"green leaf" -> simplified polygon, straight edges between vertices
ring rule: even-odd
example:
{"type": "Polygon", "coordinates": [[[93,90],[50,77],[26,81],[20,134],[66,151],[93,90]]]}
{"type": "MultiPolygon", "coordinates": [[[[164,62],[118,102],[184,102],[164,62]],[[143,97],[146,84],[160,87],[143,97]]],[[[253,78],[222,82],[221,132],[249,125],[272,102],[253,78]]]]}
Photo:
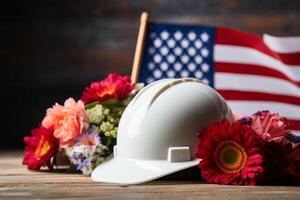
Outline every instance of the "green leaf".
{"type": "Polygon", "coordinates": [[[90,109],[92,108],[96,105],[101,103],[98,101],[94,102],[93,102],[85,105],[85,109],[87,109],[85,110],[90,109]]]}

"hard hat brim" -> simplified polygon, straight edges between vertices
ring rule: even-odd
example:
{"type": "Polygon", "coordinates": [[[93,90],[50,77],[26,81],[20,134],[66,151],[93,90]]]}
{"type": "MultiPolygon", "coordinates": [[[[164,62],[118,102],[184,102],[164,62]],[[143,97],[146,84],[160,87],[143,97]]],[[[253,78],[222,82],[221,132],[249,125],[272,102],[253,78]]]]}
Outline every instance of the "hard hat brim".
{"type": "Polygon", "coordinates": [[[195,159],[191,161],[185,162],[170,162],[166,160],[141,160],[118,158],[113,158],[101,164],[93,171],[91,176],[94,181],[98,182],[113,183],[113,184],[126,185],[138,184],[150,181],[173,173],[195,166],[200,162],[200,159],[195,159]]]}

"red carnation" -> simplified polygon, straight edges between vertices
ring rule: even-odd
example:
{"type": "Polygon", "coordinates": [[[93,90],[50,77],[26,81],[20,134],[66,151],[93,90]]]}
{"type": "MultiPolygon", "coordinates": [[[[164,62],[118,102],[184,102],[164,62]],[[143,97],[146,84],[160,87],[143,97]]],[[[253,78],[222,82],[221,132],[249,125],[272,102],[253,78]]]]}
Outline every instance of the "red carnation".
{"type": "Polygon", "coordinates": [[[230,124],[227,120],[222,120],[224,121],[212,124],[207,130],[200,134],[200,144],[196,156],[203,160],[199,163],[199,167],[201,170],[201,175],[208,183],[242,185],[255,185],[260,181],[261,181],[263,169],[262,165],[263,161],[263,157],[260,153],[260,145],[261,143],[256,133],[248,126],[243,125],[239,123],[230,124]]]}
{"type": "Polygon", "coordinates": [[[300,185],[300,145],[298,144],[292,151],[292,153],[289,153],[289,164],[287,169],[288,173],[291,177],[289,181],[292,183],[290,184],[300,185]]]}
{"type": "Polygon", "coordinates": [[[293,149],[291,144],[285,144],[280,142],[272,141],[270,142],[265,142],[263,150],[264,160],[263,164],[265,169],[264,173],[266,180],[266,184],[275,185],[280,185],[289,184],[290,176],[288,172],[288,166],[290,161],[290,155],[293,149]]]}
{"type": "Polygon", "coordinates": [[[277,185],[300,185],[300,147],[299,145],[293,148],[292,144],[288,143],[280,143],[272,141],[273,142],[267,142],[264,146],[263,150],[264,158],[264,167],[265,171],[264,172],[266,179],[266,184],[277,185]]]}
{"type": "Polygon", "coordinates": [[[53,136],[53,129],[51,128],[45,128],[41,126],[41,127],[34,129],[31,131],[32,135],[31,137],[25,137],[24,140],[25,144],[26,142],[26,146],[23,161],[23,165],[27,165],[28,169],[32,170],[36,170],[40,169],[41,166],[48,166],[49,169],[52,169],[53,165],[53,163],[51,163],[51,159],[56,153],[58,149],[58,143],[57,139],[53,136]]]}
{"type": "Polygon", "coordinates": [[[288,127],[288,123],[287,119],[281,116],[277,113],[273,113],[269,111],[259,111],[251,116],[251,128],[263,139],[269,141],[275,141],[279,142],[284,138],[286,137],[289,132],[288,127]]]}
{"type": "Polygon", "coordinates": [[[129,76],[122,76],[118,74],[114,73],[110,73],[104,80],[97,82],[95,82],[91,83],[90,87],[87,87],[83,93],[81,97],[81,99],[85,104],[97,101],[105,101],[109,99],[114,99],[121,100],[127,97],[130,92],[134,89],[134,85],[131,81],[129,76]]]}

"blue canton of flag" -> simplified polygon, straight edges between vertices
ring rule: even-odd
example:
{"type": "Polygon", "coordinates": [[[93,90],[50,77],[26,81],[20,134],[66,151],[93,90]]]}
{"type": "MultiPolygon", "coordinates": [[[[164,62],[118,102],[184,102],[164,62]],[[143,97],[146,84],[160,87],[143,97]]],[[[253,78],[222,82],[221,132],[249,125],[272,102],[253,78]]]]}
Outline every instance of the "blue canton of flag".
{"type": "Polygon", "coordinates": [[[215,34],[215,29],[210,27],[202,26],[193,26],[165,24],[154,24],[150,23],[148,26],[148,30],[146,36],[141,71],[139,81],[147,84],[163,78],[170,78],[191,77],[200,79],[205,83],[213,86],[214,80],[213,50],[215,34]]]}

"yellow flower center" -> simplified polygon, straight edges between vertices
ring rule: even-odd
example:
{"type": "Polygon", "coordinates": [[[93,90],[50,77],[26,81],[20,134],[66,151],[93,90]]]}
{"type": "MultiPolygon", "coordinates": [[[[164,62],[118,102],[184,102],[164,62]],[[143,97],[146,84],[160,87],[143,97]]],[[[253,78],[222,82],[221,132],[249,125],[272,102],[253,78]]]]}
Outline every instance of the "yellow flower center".
{"type": "Polygon", "coordinates": [[[106,95],[111,95],[115,92],[116,86],[114,85],[110,85],[112,86],[108,87],[101,91],[98,91],[97,94],[100,98],[104,97],[106,95]]]}
{"type": "Polygon", "coordinates": [[[247,160],[247,155],[243,147],[241,146],[237,143],[233,141],[229,140],[225,140],[218,144],[214,152],[214,160],[217,165],[223,172],[230,173],[234,173],[238,172],[242,170],[247,160]]]}
{"type": "Polygon", "coordinates": [[[50,150],[50,144],[46,141],[44,136],[41,136],[40,140],[39,141],[38,145],[35,151],[35,155],[38,161],[39,160],[50,150]]]}

